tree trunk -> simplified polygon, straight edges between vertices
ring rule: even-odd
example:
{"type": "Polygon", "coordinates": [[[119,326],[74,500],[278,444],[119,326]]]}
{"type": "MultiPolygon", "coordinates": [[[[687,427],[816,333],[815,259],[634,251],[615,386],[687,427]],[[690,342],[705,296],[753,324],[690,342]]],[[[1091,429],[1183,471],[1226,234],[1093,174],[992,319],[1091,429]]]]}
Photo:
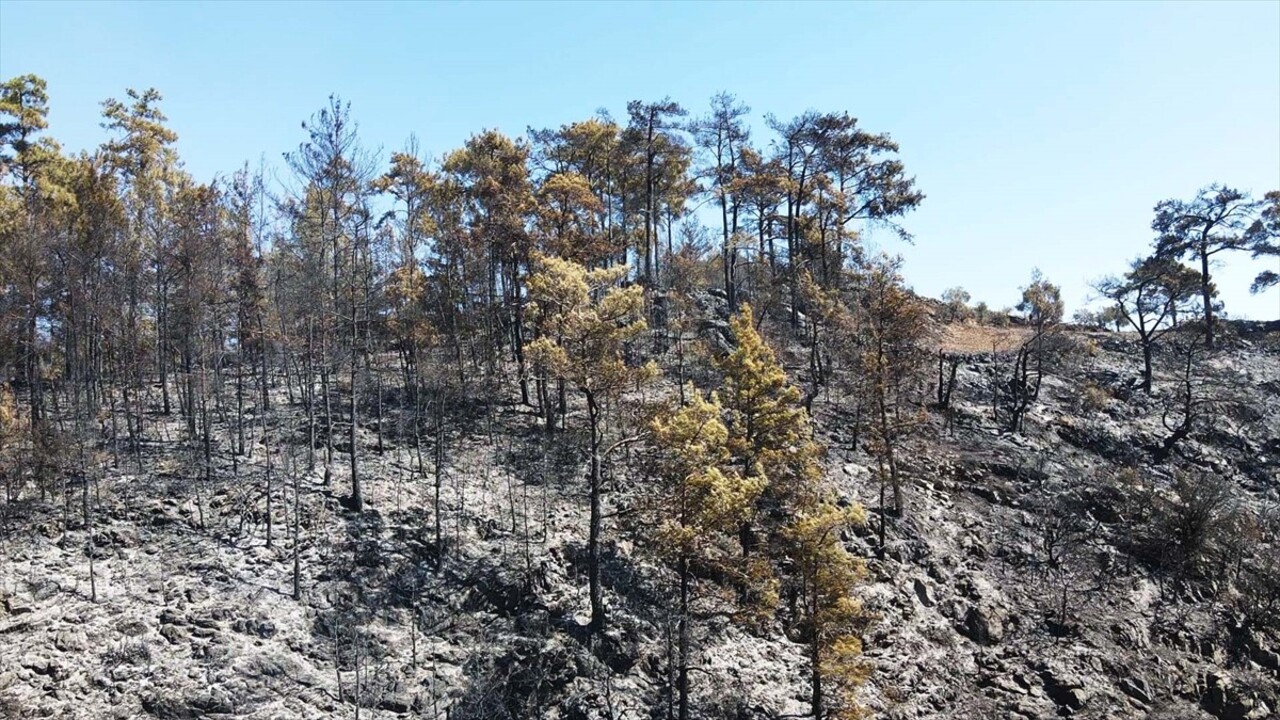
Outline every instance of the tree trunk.
{"type": "Polygon", "coordinates": [[[811,699],[812,713],[815,720],[822,720],[825,716],[822,675],[821,670],[821,637],[818,625],[818,614],[819,594],[815,579],[814,585],[811,589],[812,597],[810,612],[812,626],[811,630],[812,636],[810,641],[811,681],[811,699]]]}
{"type": "Polygon", "coordinates": [[[590,430],[590,509],[588,551],[588,572],[591,615],[589,631],[593,636],[602,631],[605,625],[605,614],[600,573],[600,548],[602,525],[602,495],[603,491],[600,420],[600,411],[593,392],[586,391],[590,430]]]}
{"type": "Polygon", "coordinates": [[[1143,351],[1143,382],[1142,387],[1143,391],[1149,394],[1152,392],[1153,376],[1153,341],[1148,338],[1144,338],[1142,349],[1143,351]]]}
{"type": "Polygon", "coordinates": [[[435,550],[437,555],[436,566],[438,570],[441,566],[444,554],[442,540],[443,524],[441,496],[444,475],[443,470],[445,459],[442,395],[438,390],[435,402],[434,422],[435,430],[434,465],[434,496],[433,501],[435,544],[435,550]]]}
{"type": "Polygon", "coordinates": [[[1205,333],[1206,347],[1212,349],[1215,344],[1215,321],[1212,304],[1211,283],[1209,269],[1209,254],[1206,241],[1202,241],[1200,246],[1201,270],[1201,285],[1205,316],[1205,333]]]}
{"type": "Polygon", "coordinates": [[[690,574],[687,552],[682,552],[679,564],[680,580],[680,603],[678,637],[678,673],[677,678],[678,700],[678,720],[689,720],[689,666],[690,644],[689,611],[690,574]]]}
{"type": "Polygon", "coordinates": [[[352,336],[353,343],[350,367],[350,380],[351,384],[349,402],[350,425],[349,429],[351,485],[352,489],[352,507],[357,512],[363,512],[364,504],[358,468],[358,454],[357,435],[358,415],[356,386],[357,382],[357,363],[358,355],[354,346],[355,332],[353,327],[352,336]]]}

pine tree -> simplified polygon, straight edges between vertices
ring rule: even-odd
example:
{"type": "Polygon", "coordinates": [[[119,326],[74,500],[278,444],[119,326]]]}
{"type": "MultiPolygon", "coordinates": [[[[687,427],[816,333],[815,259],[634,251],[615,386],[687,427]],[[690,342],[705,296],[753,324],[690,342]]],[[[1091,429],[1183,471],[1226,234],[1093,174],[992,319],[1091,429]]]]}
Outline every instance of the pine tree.
{"type": "Polygon", "coordinates": [[[624,358],[624,346],[644,331],[642,287],[617,287],[628,269],[624,266],[589,271],[574,262],[549,256],[534,256],[536,271],[529,278],[530,314],[542,335],[524,348],[530,362],[553,377],[561,378],[582,392],[587,408],[590,437],[588,570],[591,611],[590,629],[594,634],[604,629],[605,613],[600,575],[600,547],[603,528],[603,465],[612,451],[631,439],[624,439],[606,448],[603,427],[604,404],[617,398],[624,389],[657,372],[651,365],[640,368],[629,365],[624,358]]]}
{"type": "Polygon", "coordinates": [[[799,581],[803,601],[796,629],[809,646],[812,714],[815,719],[861,717],[860,710],[851,695],[866,678],[871,669],[861,658],[862,646],[859,635],[866,623],[866,616],[852,591],[866,573],[862,563],[841,546],[841,537],[847,530],[865,522],[865,514],[859,505],[841,507],[828,498],[822,498],[797,508],[794,519],[786,529],[787,553],[794,566],[795,579],[799,581]]]}
{"type": "Polygon", "coordinates": [[[863,401],[871,416],[868,431],[870,452],[876,458],[880,480],[881,532],[881,551],[884,544],[884,497],[886,485],[893,490],[893,515],[901,515],[904,507],[901,477],[898,460],[903,442],[923,420],[920,409],[923,401],[925,372],[930,357],[924,345],[928,336],[926,311],[922,304],[905,286],[899,273],[897,259],[881,258],[870,263],[861,278],[862,317],[857,371],[862,377],[863,401]]]}
{"type": "Polygon", "coordinates": [[[693,566],[719,574],[732,574],[735,570],[731,547],[737,527],[750,516],[765,484],[763,476],[746,477],[733,466],[729,450],[729,433],[722,420],[723,410],[716,395],[706,398],[691,385],[683,392],[688,404],[664,412],[651,422],[654,446],[661,455],[659,463],[663,494],[657,505],[661,518],[653,537],[660,555],[676,569],[679,581],[677,686],[679,719],[689,719],[689,678],[691,646],[690,609],[694,594],[693,566]]]}
{"type": "MultiPolygon", "coordinates": [[[[757,542],[749,518],[762,522],[766,535],[765,555],[777,569],[788,603],[793,636],[809,645],[813,713],[815,717],[854,717],[858,710],[848,694],[865,676],[866,670],[858,659],[862,647],[857,634],[864,616],[851,591],[863,573],[860,563],[841,546],[841,534],[866,519],[859,505],[840,506],[823,485],[822,447],[813,439],[811,421],[798,388],[791,384],[774,353],[754,326],[751,305],[743,303],[742,310],[729,321],[738,346],[718,363],[726,376],[722,393],[729,417],[727,445],[746,478],[763,481],[756,508],[739,527],[743,553],[750,553],[757,542]]],[[[748,576],[758,576],[759,571],[747,570],[748,576]]]]}
{"type": "MultiPolygon", "coordinates": [[[[778,516],[786,506],[811,488],[822,472],[817,462],[821,449],[812,439],[807,412],[803,409],[801,393],[787,378],[773,351],[756,328],[752,306],[744,303],[738,313],[730,319],[730,329],[736,341],[736,347],[717,362],[725,376],[721,396],[729,417],[729,448],[746,477],[766,477],[767,485],[761,497],[761,510],[768,516],[778,516]]],[[[748,554],[755,542],[753,530],[748,523],[743,525],[741,538],[743,553],[748,554]]]]}

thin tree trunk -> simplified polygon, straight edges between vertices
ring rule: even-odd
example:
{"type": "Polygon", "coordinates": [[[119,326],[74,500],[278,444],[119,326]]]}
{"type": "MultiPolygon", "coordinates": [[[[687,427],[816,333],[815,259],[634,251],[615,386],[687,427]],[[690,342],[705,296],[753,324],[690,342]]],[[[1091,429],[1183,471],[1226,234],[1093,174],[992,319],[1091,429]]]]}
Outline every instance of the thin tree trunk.
{"type": "Polygon", "coordinates": [[[679,565],[680,579],[680,608],[678,632],[678,673],[677,678],[678,700],[678,720],[689,720],[690,715],[689,700],[689,669],[690,641],[689,614],[690,572],[687,552],[682,552],[679,565]]]}
{"type": "Polygon", "coordinates": [[[600,420],[600,411],[593,392],[587,390],[586,395],[589,416],[590,432],[590,509],[588,551],[588,572],[591,615],[589,630],[592,635],[596,635],[603,630],[606,622],[600,571],[600,548],[603,516],[602,501],[603,485],[602,470],[600,420]]]}
{"type": "Polygon", "coordinates": [[[1212,303],[1212,286],[1210,278],[1209,255],[1206,241],[1202,241],[1200,246],[1201,270],[1201,285],[1205,316],[1206,348],[1213,349],[1215,344],[1215,320],[1212,303]]]}

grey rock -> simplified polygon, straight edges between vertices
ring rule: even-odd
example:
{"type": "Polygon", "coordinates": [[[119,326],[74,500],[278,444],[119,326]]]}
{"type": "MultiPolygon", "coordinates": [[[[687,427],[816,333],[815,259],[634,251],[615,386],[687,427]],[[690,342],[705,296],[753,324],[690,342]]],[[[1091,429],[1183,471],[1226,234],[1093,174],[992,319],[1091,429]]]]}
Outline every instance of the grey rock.
{"type": "Polygon", "coordinates": [[[987,603],[979,603],[968,608],[958,628],[961,633],[975,642],[984,645],[997,645],[1004,639],[1004,623],[1005,615],[1003,610],[987,603]]]}
{"type": "Polygon", "coordinates": [[[1255,647],[1251,653],[1252,660],[1262,667],[1271,670],[1280,670],[1280,652],[1261,647],[1255,647]]]}
{"type": "Polygon", "coordinates": [[[174,625],[164,625],[159,629],[159,634],[172,644],[179,644],[187,639],[188,633],[184,630],[174,625]]]}
{"type": "Polygon", "coordinates": [[[1119,684],[1120,689],[1126,694],[1144,704],[1149,705],[1152,703],[1153,699],[1151,688],[1145,679],[1138,676],[1123,679],[1119,684]]]}
{"type": "Polygon", "coordinates": [[[378,703],[378,709],[394,713],[408,713],[415,707],[415,700],[407,693],[402,691],[398,691],[389,694],[378,703]]]}
{"type": "Polygon", "coordinates": [[[216,630],[220,628],[218,620],[212,617],[200,616],[190,616],[186,619],[195,627],[210,630],[216,630]]]}
{"type": "Polygon", "coordinates": [[[1079,676],[1065,671],[1053,669],[1046,669],[1041,674],[1045,690],[1051,700],[1060,707],[1064,707],[1074,711],[1082,708],[1088,701],[1092,695],[1079,676]]]}
{"type": "Polygon", "coordinates": [[[30,670],[36,674],[50,677],[56,680],[63,678],[65,674],[60,664],[54,660],[41,656],[32,654],[28,654],[19,661],[20,666],[30,670]]]}
{"type": "Polygon", "coordinates": [[[1235,686],[1230,675],[1224,670],[1214,670],[1207,674],[1204,690],[1200,699],[1200,705],[1207,712],[1220,720],[1253,720],[1253,712],[1257,703],[1252,699],[1241,694],[1235,686]]]}
{"type": "Polygon", "coordinates": [[[21,597],[16,595],[11,595],[5,598],[5,606],[8,613],[15,616],[34,612],[34,607],[30,600],[21,597]]]}
{"type": "Polygon", "coordinates": [[[59,631],[55,637],[54,646],[59,650],[64,652],[79,651],[84,649],[86,645],[86,639],[84,633],[80,631],[67,629],[59,631]]]}
{"type": "Polygon", "coordinates": [[[919,578],[913,579],[913,589],[920,603],[926,607],[934,607],[936,604],[936,599],[931,589],[919,578]]]}

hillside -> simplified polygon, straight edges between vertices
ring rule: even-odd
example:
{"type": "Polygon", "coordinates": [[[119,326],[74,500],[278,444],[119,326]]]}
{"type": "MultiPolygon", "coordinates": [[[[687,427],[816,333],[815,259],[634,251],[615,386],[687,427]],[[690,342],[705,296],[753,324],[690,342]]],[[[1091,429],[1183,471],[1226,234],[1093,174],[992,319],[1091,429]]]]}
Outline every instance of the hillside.
{"type": "MultiPolygon", "coordinates": [[[[603,576],[611,623],[604,636],[589,641],[582,557],[586,526],[580,408],[571,408],[569,430],[547,434],[509,386],[489,402],[462,407],[447,432],[439,534],[432,514],[435,486],[390,405],[383,425],[361,424],[366,508],[355,513],[344,502],[341,460],[330,485],[302,469],[306,436],[299,406],[277,396],[270,456],[253,429],[248,456],[236,458],[223,425],[208,479],[182,438],[181,420],[154,412],[141,453],[101,458],[105,471],[90,487],[67,486],[42,498],[28,493],[4,505],[0,621],[0,716],[86,718],[540,717],[544,718],[664,718],[671,707],[672,586],[631,513],[644,494],[640,459],[621,463],[608,502],[603,576]],[[93,549],[96,601],[92,601],[80,503],[94,503],[93,549]],[[292,599],[294,511],[298,512],[300,600],[292,599]]],[[[863,640],[872,671],[859,699],[874,717],[1265,718],[1280,706],[1280,641],[1274,626],[1240,624],[1275,591],[1280,462],[1280,337],[1274,332],[1237,337],[1210,364],[1210,381],[1243,389],[1229,409],[1190,435],[1172,458],[1156,464],[1148,450],[1162,439],[1161,410],[1173,387],[1166,367],[1151,398],[1133,388],[1139,370],[1131,339],[1114,333],[1072,331],[1077,353],[1050,374],[1022,433],[1003,432],[989,419],[989,370],[1009,363],[1006,354],[965,354],[949,411],[931,410],[905,461],[906,511],[888,522],[885,558],[876,558],[876,515],[844,545],[867,563],[868,579],[857,590],[871,616],[863,640]],[[1174,468],[1203,470],[1222,496],[1213,502],[1202,564],[1174,572],[1170,518],[1196,498],[1175,493],[1174,468]]],[[[710,611],[695,646],[694,717],[762,720],[807,714],[806,651],[775,622],[752,628],[710,611]]],[[[844,499],[878,507],[874,460],[852,442],[848,406],[833,389],[813,405],[828,476],[844,499]]],[[[943,329],[948,339],[994,332],[967,326],[943,329]]],[[[650,391],[654,398],[675,391],[669,383],[650,391]]]]}

